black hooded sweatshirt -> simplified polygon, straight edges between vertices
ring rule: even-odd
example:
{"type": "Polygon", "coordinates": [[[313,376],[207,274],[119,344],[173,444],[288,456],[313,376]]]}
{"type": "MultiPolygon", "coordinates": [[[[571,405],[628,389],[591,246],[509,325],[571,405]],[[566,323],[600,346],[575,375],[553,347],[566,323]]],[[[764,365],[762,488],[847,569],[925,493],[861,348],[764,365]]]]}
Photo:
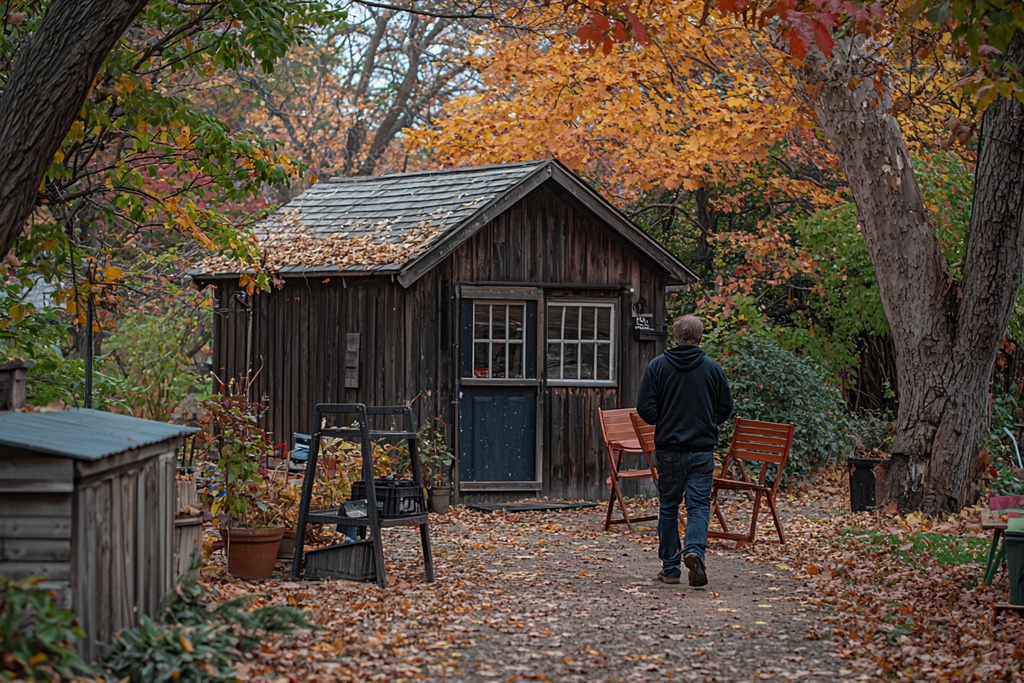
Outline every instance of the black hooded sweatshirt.
{"type": "Polygon", "coordinates": [[[658,449],[681,452],[704,452],[714,450],[718,440],[718,426],[725,422],[733,410],[733,401],[730,387],[720,364],[708,357],[699,346],[685,344],[668,350],[650,362],[641,381],[637,398],[637,411],[643,420],[656,426],[655,443],[658,449]]]}

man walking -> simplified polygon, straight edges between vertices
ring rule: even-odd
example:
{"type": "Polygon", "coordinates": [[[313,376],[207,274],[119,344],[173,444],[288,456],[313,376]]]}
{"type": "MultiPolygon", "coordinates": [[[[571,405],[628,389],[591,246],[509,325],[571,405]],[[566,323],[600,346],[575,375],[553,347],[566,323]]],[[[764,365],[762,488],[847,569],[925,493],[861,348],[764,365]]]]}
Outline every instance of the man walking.
{"type": "Polygon", "coordinates": [[[709,358],[699,346],[703,333],[703,325],[696,316],[686,315],[678,318],[673,325],[673,336],[677,346],[664,352],[650,362],[641,381],[637,398],[637,410],[640,417],[655,428],[656,461],[660,502],[658,527],[660,570],[658,580],[674,585],[680,582],[681,562],[687,567],[689,584],[695,587],[706,586],[705,554],[710,516],[710,496],[715,465],[714,451],[718,438],[718,428],[732,413],[733,401],[729,384],[719,363],[709,358]],[[678,524],[679,511],[684,495],[687,509],[685,544],[681,546],[678,524]]]}

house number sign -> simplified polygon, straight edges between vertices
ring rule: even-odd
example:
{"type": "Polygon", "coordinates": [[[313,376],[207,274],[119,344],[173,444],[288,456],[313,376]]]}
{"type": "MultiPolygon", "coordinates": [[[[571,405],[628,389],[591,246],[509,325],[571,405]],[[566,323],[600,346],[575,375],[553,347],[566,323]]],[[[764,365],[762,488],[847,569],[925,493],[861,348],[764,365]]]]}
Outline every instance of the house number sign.
{"type": "Polygon", "coordinates": [[[639,331],[654,331],[653,315],[640,315],[634,318],[634,330],[639,331]]]}

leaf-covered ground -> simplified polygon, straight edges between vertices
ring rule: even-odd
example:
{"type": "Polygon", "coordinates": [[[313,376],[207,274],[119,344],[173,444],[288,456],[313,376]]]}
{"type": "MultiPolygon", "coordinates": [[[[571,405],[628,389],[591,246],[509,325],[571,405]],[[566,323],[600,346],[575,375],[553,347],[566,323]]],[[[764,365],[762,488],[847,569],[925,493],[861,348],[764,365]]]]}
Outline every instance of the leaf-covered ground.
{"type": "Polygon", "coordinates": [[[977,526],[977,510],[940,522],[882,514],[850,514],[844,471],[780,499],[788,543],[779,545],[766,518],[755,544],[736,549],[732,543],[712,540],[708,559],[709,585],[703,590],[657,583],[656,532],[649,523],[630,535],[622,526],[603,532],[604,508],[538,513],[483,513],[455,507],[449,516],[430,516],[437,582],[426,584],[415,529],[388,529],[383,535],[391,586],[383,591],[367,583],[291,581],[284,577],[257,584],[231,580],[216,553],[206,568],[206,582],[224,598],[250,591],[262,602],[294,604],[305,608],[323,629],[269,642],[238,667],[243,680],[538,681],[833,681],[894,680],[1024,681],[1024,620],[1005,614],[993,626],[991,604],[1007,601],[1007,575],[1002,570],[991,587],[980,584],[988,539],[977,526]]]}

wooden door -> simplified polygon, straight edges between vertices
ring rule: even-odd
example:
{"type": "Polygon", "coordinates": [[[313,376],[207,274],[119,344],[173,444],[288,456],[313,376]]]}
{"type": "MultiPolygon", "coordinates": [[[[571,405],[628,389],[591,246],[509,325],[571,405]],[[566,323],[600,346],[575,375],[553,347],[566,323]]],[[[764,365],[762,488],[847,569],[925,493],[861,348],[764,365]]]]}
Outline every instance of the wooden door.
{"type": "Polygon", "coordinates": [[[538,303],[536,299],[501,299],[472,297],[462,299],[460,310],[459,455],[459,482],[461,490],[539,490],[537,427],[539,388],[537,365],[537,323],[538,303]]]}

